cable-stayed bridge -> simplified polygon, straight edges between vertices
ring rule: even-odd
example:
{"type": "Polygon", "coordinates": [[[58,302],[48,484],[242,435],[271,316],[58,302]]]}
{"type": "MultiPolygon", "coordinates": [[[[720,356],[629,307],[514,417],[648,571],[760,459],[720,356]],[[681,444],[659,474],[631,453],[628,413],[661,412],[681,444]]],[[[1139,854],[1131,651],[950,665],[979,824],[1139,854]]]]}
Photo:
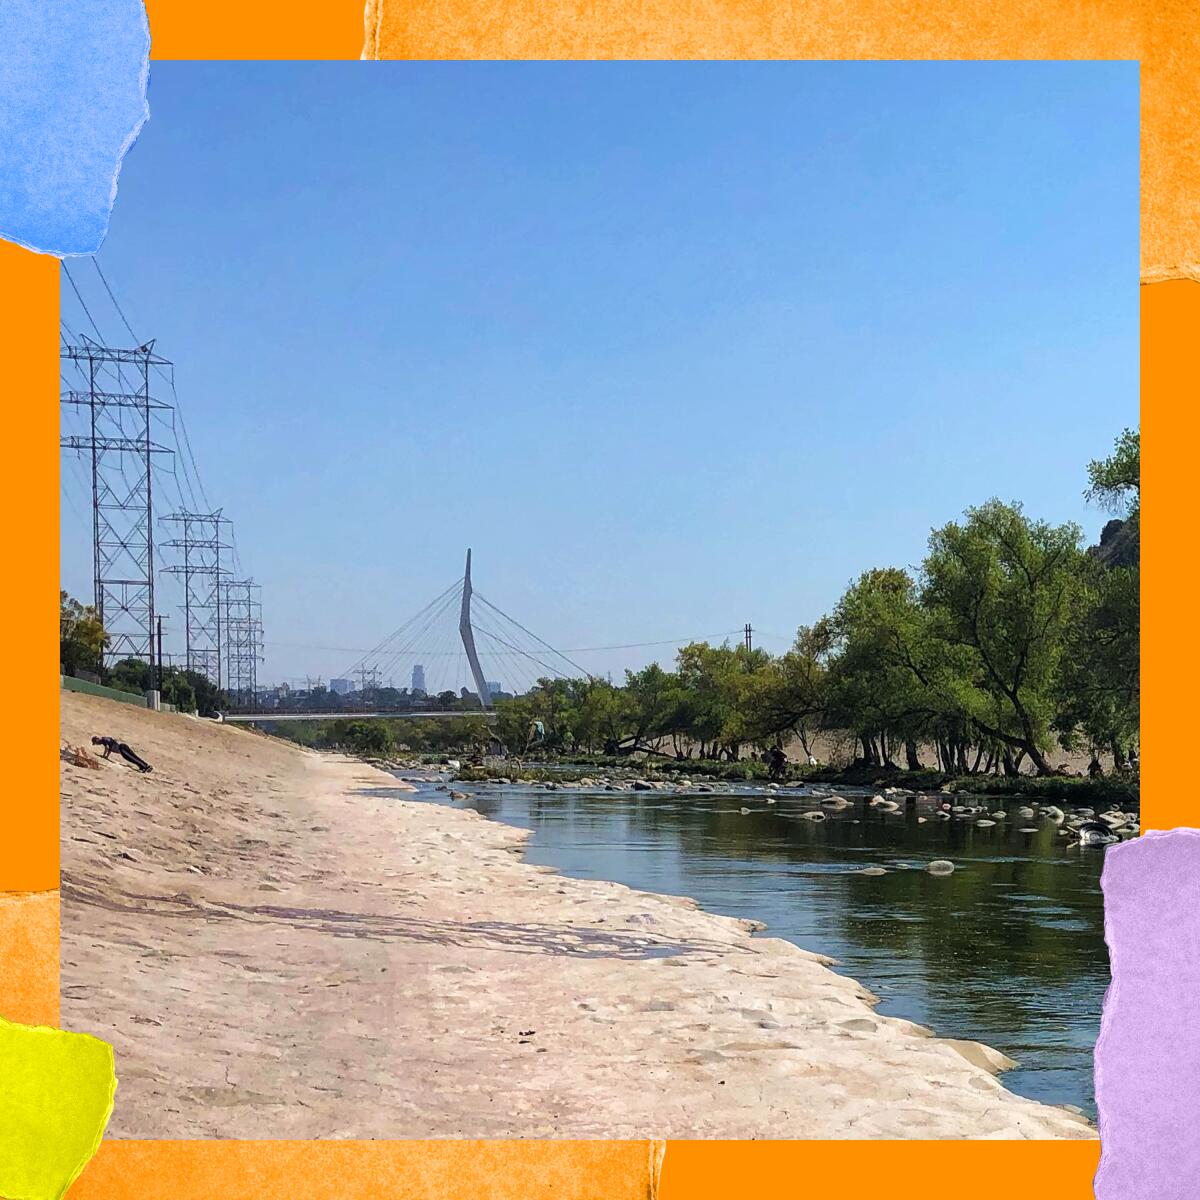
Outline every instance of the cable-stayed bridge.
{"type": "Polygon", "coordinates": [[[467,550],[464,574],[379,643],[346,668],[339,681],[359,684],[355,694],[362,703],[313,708],[245,706],[226,712],[225,721],[289,721],[389,716],[417,718],[479,716],[494,718],[495,691],[507,695],[527,692],[543,679],[592,678],[588,671],[517,621],[473,588],[471,550],[467,550]],[[399,670],[421,685],[400,690],[389,684],[399,670]],[[451,697],[467,706],[449,710],[446,703],[451,697]]]}

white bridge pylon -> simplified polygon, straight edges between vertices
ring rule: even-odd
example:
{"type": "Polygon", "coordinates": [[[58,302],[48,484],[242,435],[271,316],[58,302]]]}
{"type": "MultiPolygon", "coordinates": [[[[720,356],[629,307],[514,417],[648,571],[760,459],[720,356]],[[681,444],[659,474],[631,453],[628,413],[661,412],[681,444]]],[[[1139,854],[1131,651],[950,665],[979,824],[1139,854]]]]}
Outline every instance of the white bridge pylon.
{"type": "Polygon", "coordinates": [[[471,620],[472,583],[471,578],[471,548],[466,550],[466,558],[459,626],[459,632],[481,705],[482,710],[490,711],[492,707],[491,695],[478,658],[471,620]]]}
{"type": "Polygon", "coordinates": [[[467,548],[463,575],[388,637],[376,645],[343,673],[345,678],[362,680],[364,692],[376,688],[396,673],[403,674],[417,663],[426,664],[426,694],[432,697],[457,688],[469,679],[482,712],[494,712],[494,684],[488,681],[503,681],[507,693],[518,694],[532,689],[541,679],[592,678],[589,672],[504,612],[475,589],[472,573],[472,550],[467,548]],[[449,623],[457,609],[457,627],[449,623]]]}

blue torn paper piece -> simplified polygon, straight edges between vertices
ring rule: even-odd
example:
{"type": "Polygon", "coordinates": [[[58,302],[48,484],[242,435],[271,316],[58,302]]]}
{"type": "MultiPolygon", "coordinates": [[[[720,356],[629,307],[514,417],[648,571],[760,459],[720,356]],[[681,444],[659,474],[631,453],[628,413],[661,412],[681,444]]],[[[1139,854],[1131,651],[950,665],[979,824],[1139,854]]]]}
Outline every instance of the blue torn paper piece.
{"type": "Polygon", "coordinates": [[[0,5],[0,236],[38,252],[63,256],[95,253],[107,233],[121,163],[148,116],[149,29],[143,0],[4,0],[0,5]]]}

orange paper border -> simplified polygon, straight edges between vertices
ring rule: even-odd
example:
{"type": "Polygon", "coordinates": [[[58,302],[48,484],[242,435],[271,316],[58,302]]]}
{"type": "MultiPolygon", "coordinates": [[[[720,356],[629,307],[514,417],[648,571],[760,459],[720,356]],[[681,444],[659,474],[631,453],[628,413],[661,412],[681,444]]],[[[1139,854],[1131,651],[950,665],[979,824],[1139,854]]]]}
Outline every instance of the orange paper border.
{"type": "MultiPolygon", "coordinates": [[[[1026,2],[997,7],[967,0],[932,8],[923,0],[818,0],[786,7],[766,0],[629,0],[583,5],[576,0],[406,1],[407,26],[379,42],[383,50],[410,57],[1001,58],[1119,58],[1143,60],[1143,278],[1199,277],[1200,154],[1195,153],[1200,111],[1193,96],[1197,34],[1186,3],[1118,4],[1111,0],[1026,2]]],[[[57,262],[0,242],[0,373],[8,400],[10,582],[1,601],[14,669],[3,698],[7,727],[30,733],[37,752],[11,759],[0,869],[0,1012],[29,1023],[58,1023],[58,800],[51,777],[58,723],[51,650],[57,507],[57,262]]],[[[767,1197],[833,1191],[841,1195],[1008,1200],[1016,1186],[1028,1200],[1072,1200],[1089,1196],[1099,1148],[1093,1143],[673,1142],[668,1148],[660,1192],[666,1200],[754,1194],[767,1197]]],[[[1167,782],[1169,714],[1183,712],[1182,684],[1197,653],[1189,636],[1188,453],[1197,416],[1184,402],[1187,370],[1183,352],[1200,328],[1200,283],[1157,282],[1142,289],[1142,383],[1147,467],[1144,589],[1152,619],[1144,638],[1144,826],[1163,829],[1195,820],[1188,796],[1167,782]],[[1166,542],[1176,546],[1174,578],[1166,580],[1166,542]]],[[[439,1172],[441,1196],[479,1196],[478,1180],[451,1168],[446,1143],[106,1142],[72,1191],[78,1197],[318,1196],[401,1196],[414,1172],[439,1172]]],[[[346,0],[262,0],[252,8],[226,0],[148,0],[155,58],[358,58],[362,48],[363,8],[346,0]]],[[[494,1194],[524,1195],[536,1168],[584,1172],[596,1196],[612,1194],[614,1183],[594,1145],[499,1142],[494,1194]]]]}

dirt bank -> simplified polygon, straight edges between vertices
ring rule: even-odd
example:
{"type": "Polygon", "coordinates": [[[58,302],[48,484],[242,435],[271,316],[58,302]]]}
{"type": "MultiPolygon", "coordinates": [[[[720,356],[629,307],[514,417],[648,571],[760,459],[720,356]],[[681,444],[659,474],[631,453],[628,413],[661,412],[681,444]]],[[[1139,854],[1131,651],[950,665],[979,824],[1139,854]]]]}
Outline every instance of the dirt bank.
{"type": "Polygon", "coordinates": [[[1002,1057],[976,1044],[933,1039],[909,1023],[877,1016],[863,987],[830,971],[822,960],[775,938],[752,938],[744,922],[698,911],[691,901],[636,892],[617,884],[567,879],[521,860],[523,833],[463,811],[396,799],[396,779],[361,764],[311,754],[249,732],[64,692],[63,738],[78,745],[97,732],[129,741],[155,768],[146,776],[115,760],[94,770],[63,762],[62,1023],[112,1040],[120,1082],[109,1136],[190,1138],[451,1137],[1087,1138],[1095,1135],[1081,1117],[1009,1094],[987,1068],[1002,1057]]]}

